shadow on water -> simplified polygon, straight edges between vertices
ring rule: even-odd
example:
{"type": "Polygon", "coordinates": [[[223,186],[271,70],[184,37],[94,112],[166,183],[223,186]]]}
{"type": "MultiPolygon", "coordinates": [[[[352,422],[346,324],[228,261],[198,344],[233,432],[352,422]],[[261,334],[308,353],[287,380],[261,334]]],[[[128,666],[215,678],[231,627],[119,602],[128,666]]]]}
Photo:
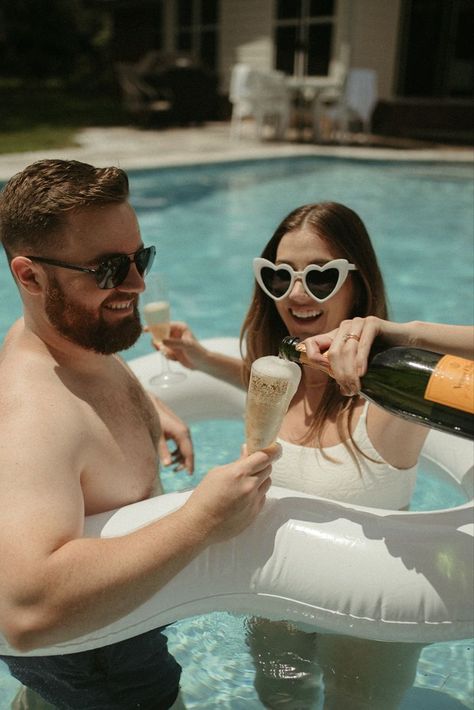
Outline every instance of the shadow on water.
{"type": "Polygon", "coordinates": [[[466,710],[467,706],[462,703],[458,700],[442,692],[426,688],[412,687],[406,694],[398,710],[466,710]]]}
{"type": "Polygon", "coordinates": [[[351,160],[337,157],[322,157],[302,156],[297,158],[276,158],[265,160],[247,160],[225,163],[213,163],[133,171],[128,171],[131,181],[132,203],[137,210],[144,211],[169,208],[198,202],[217,192],[231,190],[247,189],[252,186],[288,178],[289,173],[294,178],[308,174],[314,178],[315,173],[330,173],[334,170],[343,169],[345,164],[349,169],[358,165],[368,170],[368,178],[374,170],[373,179],[377,180],[377,174],[381,169],[386,176],[392,172],[397,176],[407,180],[441,180],[445,182],[464,182],[473,178],[467,165],[452,165],[440,164],[437,172],[437,164],[430,164],[429,168],[424,164],[410,163],[409,169],[403,162],[390,161],[386,163],[351,160]]]}
{"type": "Polygon", "coordinates": [[[246,190],[252,186],[288,178],[289,169],[294,177],[314,174],[314,168],[327,170],[342,162],[335,163],[333,159],[305,157],[296,159],[278,158],[265,161],[259,160],[249,160],[230,163],[205,164],[137,171],[130,171],[132,204],[140,212],[171,208],[197,202],[206,198],[210,195],[222,191],[231,191],[246,190]]]}

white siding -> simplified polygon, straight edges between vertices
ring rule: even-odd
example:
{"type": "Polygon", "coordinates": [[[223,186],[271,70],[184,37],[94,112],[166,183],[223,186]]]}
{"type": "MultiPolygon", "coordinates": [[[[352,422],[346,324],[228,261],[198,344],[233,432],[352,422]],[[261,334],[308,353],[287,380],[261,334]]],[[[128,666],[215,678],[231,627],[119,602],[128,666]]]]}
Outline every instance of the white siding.
{"type": "Polygon", "coordinates": [[[378,96],[382,99],[393,97],[395,85],[395,69],[397,62],[399,28],[401,9],[400,0],[352,0],[352,9],[351,36],[350,40],[352,48],[351,65],[355,67],[376,69],[378,77],[378,96]]]}
{"type": "Polygon", "coordinates": [[[221,88],[225,93],[228,89],[230,74],[233,65],[240,62],[265,70],[273,68],[273,24],[274,0],[221,0],[220,66],[221,88]]]}

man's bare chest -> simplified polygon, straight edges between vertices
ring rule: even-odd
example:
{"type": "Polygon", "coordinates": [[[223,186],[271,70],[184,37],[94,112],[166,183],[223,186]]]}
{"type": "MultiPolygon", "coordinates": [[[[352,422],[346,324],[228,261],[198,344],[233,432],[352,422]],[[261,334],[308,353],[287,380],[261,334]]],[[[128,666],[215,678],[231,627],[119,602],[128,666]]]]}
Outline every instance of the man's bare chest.
{"type": "Polygon", "coordinates": [[[159,434],[159,420],[152,404],[136,382],[124,380],[121,387],[109,388],[94,388],[85,392],[82,407],[84,415],[84,444],[87,448],[81,478],[81,484],[88,513],[118,507],[148,497],[153,491],[158,468],[157,449],[159,434]]]}

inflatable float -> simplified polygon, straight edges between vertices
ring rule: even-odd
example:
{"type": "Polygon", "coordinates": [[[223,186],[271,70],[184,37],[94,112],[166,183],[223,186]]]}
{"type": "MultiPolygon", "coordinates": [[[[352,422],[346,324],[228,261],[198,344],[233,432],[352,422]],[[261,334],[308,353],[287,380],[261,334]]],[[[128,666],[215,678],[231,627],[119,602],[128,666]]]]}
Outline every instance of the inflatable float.
{"type": "MultiPolygon", "coordinates": [[[[25,655],[50,655],[77,652],[114,643],[186,617],[218,611],[225,611],[289,620],[309,629],[384,641],[429,643],[474,637],[473,600],[473,542],[474,528],[473,447],[472,442],[431,430],[422,454],[424,469],[437,476],[451,478],[466,492],[469,502],[454,508],[429,512],[396,512],[338,503],[275,487],[269,491],[264,509],[255,522],[235,539],[209,547],[152,598],[118,621],[76,639],[31,652],[25,655]]],[[[158,393],[186,421],[243,417],[245,393],[200,372],[189,372],[186,381],[158,393]]],[[[122,536],[182,506],[190,491],[160,496],[86,519],[85,536],[122,536]]],[[[129,362],[144,386],[158,368],[161,355],[155,353],[129,362]]],[[[236,339],[205,340],[206,347],[230,354],[239,353],[236,339]]],[[[0,637],[0,654],[19,654],[0,637]]]]}

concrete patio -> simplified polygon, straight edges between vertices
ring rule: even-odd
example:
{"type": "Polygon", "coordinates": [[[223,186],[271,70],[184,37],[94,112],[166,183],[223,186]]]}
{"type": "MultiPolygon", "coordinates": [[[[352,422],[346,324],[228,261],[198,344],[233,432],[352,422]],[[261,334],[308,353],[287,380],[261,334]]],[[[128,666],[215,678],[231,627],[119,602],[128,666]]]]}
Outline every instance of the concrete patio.
{"type": "Polygon", "coordinates": [[[0,155],[0,180],[6,180],[32,162],[44,158],[76,159],[98,165],[118,165],[126,169],[147,168],[198,163],[309,155],[333,156],[380,160],[404,160],[473,162],[474,152],[471,147],[426,144],[407,141],[391,141],[372,136],[353,136],[352,142],[358,145],[328,145],[294,141],[278,142],[269,141],[257,142],[255,138],[254,127],[250,121],[245,127],[240,141],[230,139],[229,123],[209,123],[201,127],[172,128],[157,130],[141,130],[134,127],[88,128],[77,133],[77,147],[0,155]]]}

